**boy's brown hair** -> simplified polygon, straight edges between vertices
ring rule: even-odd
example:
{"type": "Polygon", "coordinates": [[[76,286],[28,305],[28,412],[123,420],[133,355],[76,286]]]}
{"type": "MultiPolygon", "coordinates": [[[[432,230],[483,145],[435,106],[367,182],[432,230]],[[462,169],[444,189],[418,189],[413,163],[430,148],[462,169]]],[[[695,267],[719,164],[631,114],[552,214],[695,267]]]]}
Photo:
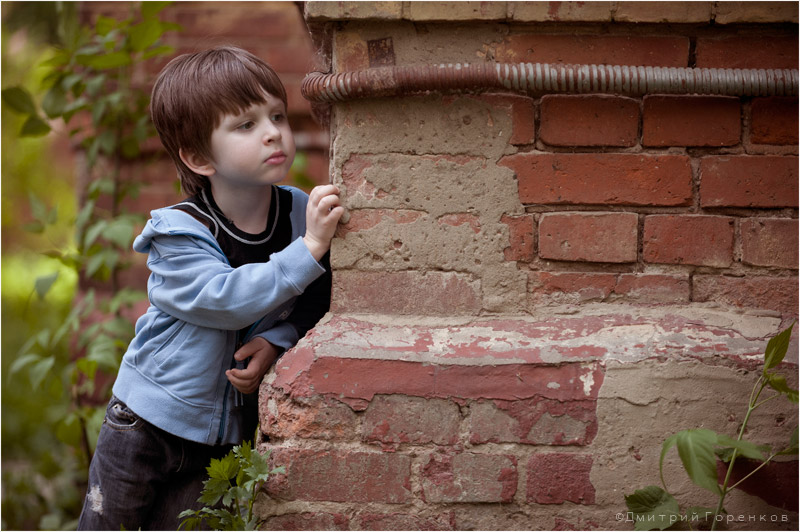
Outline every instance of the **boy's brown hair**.
{"type": "Polygon", "coordinates": [[[224,115],[242,112],[253,104],[265,102],[264,91],[287,104],[286,90],[274,70],[265,62],[249,52],[232,46],[223,46],[195,53],[181,55],[170,61],[160,73],[154,85],[150,105],[151,117],[162,143],[176,165],[183,190],[189,196],[199,193],[208,183],[208,178],[192,172],[182,161],[179,154],[180,149],[207,158],[211,157],[210,141],[212,132],[219,124],[224,115]]]}

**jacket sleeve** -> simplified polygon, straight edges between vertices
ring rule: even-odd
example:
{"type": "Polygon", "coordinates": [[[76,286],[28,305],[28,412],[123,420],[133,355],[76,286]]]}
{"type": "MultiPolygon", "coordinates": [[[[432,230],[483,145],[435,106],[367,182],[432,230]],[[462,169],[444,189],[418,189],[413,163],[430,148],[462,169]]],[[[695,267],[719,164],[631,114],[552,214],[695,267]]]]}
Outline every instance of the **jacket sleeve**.
{"type": "Polygon", "coordinates": [[[332,280],[330,264],[330,254],[326,253],[320,263],[325,268],[325,272],[311,283],[308,287],[298,298],[293,311],[284,321],[280,322],[270,329],[259,335],[273,344],[286,350],[294,346],[309,330],[313,328],[328,311],[330,307],[332,280]]]}
{"type": "Polygon", "coordinates": [[[246,327],[293,297],[298,296],[317,278],[325,272],[325,268],[314,259],[301,239],[297,239],[284,249],[272,255],[269,262],[249,264],[234,268],[209,249],[208,244],[192,237],[179,235],[162,235],[152,239],[148,262],[151,274],[148,284],[148,292],[151,303],[172,316],[195,325],[219,329],[234,330],[246,327]]]}

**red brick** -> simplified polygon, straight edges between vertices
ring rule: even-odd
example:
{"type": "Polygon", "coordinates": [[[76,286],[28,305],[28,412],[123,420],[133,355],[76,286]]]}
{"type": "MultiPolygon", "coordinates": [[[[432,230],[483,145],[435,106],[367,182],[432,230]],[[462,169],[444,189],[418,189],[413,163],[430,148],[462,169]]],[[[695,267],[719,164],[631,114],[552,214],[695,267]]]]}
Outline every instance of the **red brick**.
{"type": "MultiPolygon", "coordinates": [[[[295,396],[332,395],[341,400],[352,399],[371,401],[374,396],[394,394],[422,397],[515,400],[540,396],[560,400],[582,400],[595,398],[603,379],[603,371],[599,366],[583,364],[563,364],[557,367],[534,364],[504,364],[488,366],[434,365],[395,360],[330,357],[322,357],[312,363],[306,362],[305,367],[296,374],[290,371],[280,378],[292,380],[287,385],[295,396]],[[473,383],[468,387],[463,386],[465,382],[473,383]]],[[[424,349],[424,343],[415,349],[424,349]]]]}
{"type": "Polygon", "coordinates": [[[527,494],[527,501],[539,504],[560,504],[567,502],[590,505],[595,503],[595,489],[591,483],[590,476],[593,460],[591,456],[568,453],[540,453],[534,455],[529,459],[527,471],[528,475],[527,494]]]}
{"type": "Polygon", "coordinates": [[[700,191],[700,201],[702,207],[757,207],[770,208],[798,206],[798,157],[766,156],[717,156],[702,159],[700,169],[701,176],[700,191]]]}
{"type": "Polygon", "coordinates": [[[442,397],[461,397],[467,399],[480,399],[518,400],[539,396],[562,400],[582,400],[596,398],[604,376],[602,368],[594,364],[563,364],[556,367],[527,364],[508,364],[493,366],[468,366],[454,365],[437,367],[436,376],[436,395],[442,397]],[[472,383],[467,390],[463,384],[467,382],[472,383]]]}
{"type": "Polygon", "coordinates": [[[619,300],[640,303],[672,303],[689,301],[689,282],[687,277],[652,274],[630,274],[563,272],[530,272],[528,284],[528,290],[531,296],[531,304],[549,304],[578,303],[592,301],[614,301],[619,300]]]}
{"type": "Polygon", "coordinates": [[[461,419],[459,406],[455,403],[441,399],[428,399],[399,395],[389,396],[376,396],[371,402],[364,414],[362,433],[363,439],[368,442],[373,441],[392,444],[406,443],[421,444],[433,443],[439,445],[455,445],[459,437],[459,427],[461,419]]]}
{"type": "Polygon", "coordinates": [[[512,123],[512,131],[509,143],[513,145],[522,145],[534,143],[535,138],[535,112],[533,99],[528,96],[499,94],[488,94],[480,96],[481,99],[490,103],[495,107],[506,107],[511,117],[512,123]]]}
{"type": "Polygon", "coordinates": [[[426,517],[414,514],[401,513],[381,514],[367,513],[358,515],[354,520],[354,530],[378,530],[382,531],[393,530],[455,530],[453,521],[455,517],[453,512],[441,512],[437,510],[438,515],[434,517],[426,517]]]}
{"type": "Polygon", "coordinates": [[[798,316],[798,277],[770,277],[766,276],[744,277],[737,277],[706,275],[695,275],[693,279],[693,301],[703,302],[712,301],[726,305],[738,307],[770,309],[778,311],[788,316],[798,316]]]}
{"type": "Polygon", "coordinates": [[[391,314],[444,315],[454,315],[477,314],[481,307],[481,297],[479,284],[466,275],[450,272],[430,272],[424,273],[412,271],[390,272],[378,272],[346,270],[335,272],[333,285],[332,308],[335,312],[370,312],[391,314]]]}
{"type": "Polygon", "coordinates": [[[698,37],[696,45],[696,67],[701,68],[732,68],[755,69],[796,69],[798,64],[797,36],[784,37],[772,35],[767,38],[763,36],[740,36],[716,38],[712,37],[698,37]]]}
{"type": "Polygon", "coordinates": [[[642,144],[646,146],[727,146],[739,144],[741,136],[741,121],[740,102],[738,98],[709,96],[649,96],[644,98],[642,144]]]}
{"type": "Polygon", "coordinates": [[[265,530],[288,531],[311,530],[349,530],[349,521],[348,517],[342,514],[333,514],[318,512],[307,512],[303,513],[294,513],[272,516],[266,519],[263,525],[265,530]]]}
{"type": "Polygon", "coordinates": [[[534,240],[533,225],[534,223],[532,215],[523,215],[517,216],[503,215],[500,222],[509,226],[509,247],[504,249],[504,258],[508,261],[532,261],[534,254],[534,240]]]}
{"type": "Polygon", "coordinates": [[[546,95],[542,99],[540,110],[541,115],[540,138],[544,143],[556,146],[617,146],[626,147],[635,146],[638,140],[639,120],[639,101],[628,98],[601,95],[587,96],[546,95]]]}
{"type": "Polygon", "coordinates": [[[578,64],[642,65],[649,66],[682,67],[688,66],[689,41],[686,37],[670,36],[662,37],[632,36],[566,35],[516,34],[508,37],[496,47],[495,58],[498,62],[528,62],[578,64]]]}
{"type": "MultiPolygon", "coordinates": [[[[260,409],[259,413],[262,431],[272,437],[280,439],[291,438],[310,438],[326,440],[342,440],[351,439],[358,426],[358,418],[351,408],[343,403],[333,399],[315,396],[300,403],[289,399],[278,399],[275,405],[277,412],[273,414],[267,409],[260,409]]],[[[260,404],[266,404],[268,400],[268,388],[262,387],[260,391],[260,404]]]]}
{"type": "Polygon", "coordinates": [[[479,217],[471,213],[455,213],[451,214],[447,214],[437,218],[437,222],[440,224],[456,227],[463,225],[468,225],[475,234],[479,233],[481,228],[480,219],[479,217]]]}
{"type": "Polygon", "coordinates": [[[614,154],[593,153],[589,154],[538,154],[524,153],[505,157],[498,163],[514,170],[517,175],[520,199],[525,204],[568,204],[677,206],[690,205],[692,197],[692,171],[688,157],[672,155],[614,154]]]}
{"type": "Polygon", "coordinates": [[[429,460],[422,470],[423,500],[428,503],[454,503],[458,502],[481,503],[507,503],[512,501],[516,492],[518,479],[517,462],[515,456],[469,453],[460,453],[455,455],[441,454],[431,455],[429,460]]]}
{"type": "Polygon", "coordinates": [[[742,220],[740,227],[742,246],[742,261],[752,265],[772,267],[798,269],[798,220],[794,219],[756,218],[742,220]]]}
{"type": "Polygon", "coordinates": [[[619,296],[626,301],[645,303],[674,303],[681,302],[688,303],[690,295],[690,284],[687,276],[677,276],[653,274],[621,274],[614,289],[613,293],[619,296]]]}
{"type": "Polygon", "coordinates": [[[791,145],[798,145],[798,102],[796,98],[788,98],[774,97],[772,98],[757,98],[753,100],[751,108],[750,141],[756,144],[791,145]]]}
{"type": "Polygon", "coordinates": [[[538,445],[589,445],[597,433],[596,401],[587,400],[577,401],[558,401],[539,398],[517,401],[481,401],[470,404],[469,429],[469,440],[471,444],[494,443],[518,443],[538,445]]]}
{"type": "Polygon", "coordinates": [[[633,262],[637,261],[637,233],[638,215],[634,213],[575,213],[547,213],[542,215],[539,222],[539,256],[546,259],[570,261],[608,262],[612,263],[633,262]]]}
{"type": "Polygon", "coordinates": [[[727,217],[696,215],[653,215],[645,217],[643,253],[644,261],[654,263],[687,264],[703,266],[724,267],[730,266],[732,261],[734,230],[734,219],[727,217]]]}
{"type": "Polygon", "coordinates": [[[410,480],[411,457],[400,453],[381,453],[350,451],[346,450],[320,451],[276,447],[272,449],[272,464],[286,467],[286,474],[277,476],[269,483],[268,490],[270,496],[281,499],[294,500],[343,502],[409,503],[412,499],[410,480]]]}
{"type": "Polygon", "coordinates": [[[346,224],[340,224],[337,228],[336,236],[343,238],[349,233],[369,230],[375,227],[385,220],[389,220],[396,224],[408,224],[416,221],[425,214],[419,211],[387,209],[361,209],[349,211],[350,216],[346,224]]]}

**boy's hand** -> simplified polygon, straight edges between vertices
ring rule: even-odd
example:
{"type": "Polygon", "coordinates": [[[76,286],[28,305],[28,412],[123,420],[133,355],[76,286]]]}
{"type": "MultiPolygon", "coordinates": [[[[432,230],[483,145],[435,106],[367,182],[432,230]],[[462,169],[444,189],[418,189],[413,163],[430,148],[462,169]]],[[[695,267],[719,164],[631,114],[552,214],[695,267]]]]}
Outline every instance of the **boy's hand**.
{"type": "Polygon", "coordinates": [[[262,337],[257,337],[244,345],[234,354],[234,358],[238,361],[242,361],[252,356],[246,369],[231,369],[226,371],[226,375],[228,379],[240,392],[247,394],[255,392],[258,388],[263,377],[278,355],[278,349],[262,337]]]}
{"type": "Polygon", "coordinates": [[[339,220],[344,212],[344,207],[340,206],[339,189],[334,185],[317,186],[311,191],[306,213],[306,233],[303,240],[314,258],[319,261],[330,248],[330,242],[334,234],[339,220]]]}

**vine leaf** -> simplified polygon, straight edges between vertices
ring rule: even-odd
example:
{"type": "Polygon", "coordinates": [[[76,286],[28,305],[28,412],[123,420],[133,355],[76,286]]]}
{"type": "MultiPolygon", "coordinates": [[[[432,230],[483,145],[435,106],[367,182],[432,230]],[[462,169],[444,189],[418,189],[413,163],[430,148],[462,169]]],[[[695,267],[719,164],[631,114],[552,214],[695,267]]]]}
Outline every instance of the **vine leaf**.
{"type": "Polygon", "coordinates": [[[676,522],[680,515],[679,505],[674,497],[660,487],[651,485],[635,491],[631,496],[625,496],[626,504],[630,512],[634,513],[634,530],[664,530],[676,522]]]}
{"type": "Polygon", "coordinates": [[[765,359],[763,371],[765,378],[767,375],[767,370],[768,370],[778,365],[784,358],[788,349],[794,324],[794,323],[788,328],[769,340],[765,352],[765,359]]]}
{"type": "Polygon", "coordinates": [[[718,435],[713,431],[706,429],[688,429],[675,434],[663,442],[659,466],[663,476],[663,460],[668,450],[673,446],[677,446],[679,456],[686,471],[693,483],[718,495],[721,493],[717,480],[716,460],[714,452],[714,446],[718,440],[718,435]]]}

